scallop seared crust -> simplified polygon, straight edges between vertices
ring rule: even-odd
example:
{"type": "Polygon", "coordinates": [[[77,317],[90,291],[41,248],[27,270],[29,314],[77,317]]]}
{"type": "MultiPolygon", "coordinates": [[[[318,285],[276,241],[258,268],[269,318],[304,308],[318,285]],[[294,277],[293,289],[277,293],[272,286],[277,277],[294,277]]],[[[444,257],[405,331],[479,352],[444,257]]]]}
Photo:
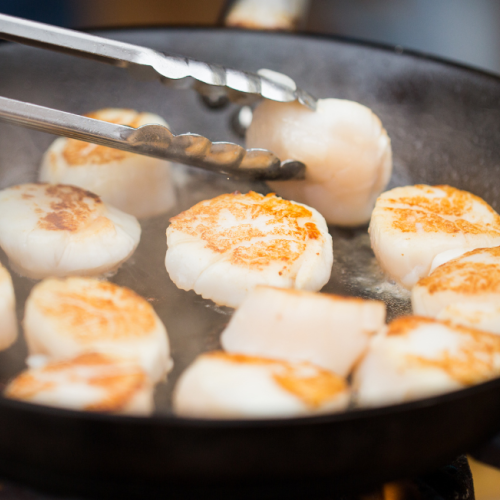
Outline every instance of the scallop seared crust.
{"type": "Polygon", "coordinates": [[[133,217],[105,204],[97,195],[73,186],[42,184],[17,185],[0,191],[0,245],[8,256],[11,264],[20,274],[37,279],[50,276],[85,275],[98,275],[115,269],[132,255],[139,242],[141,231],[138,221],[133,217]]]}
{"type": "Polygon", "coordinates": [[[428,275],[434,262],[440,264],[470,250],[500,245],[500,216],[482,199],[468,192],[459,190],[446,185],[440,186],[415,185],[397,188],[384,193],[378,198],[371,220],[369,229],[372,248],[379,263],[389,276],[410,290],[420,279],[428,275]]]}
{"type": "Polygon", "coordinates": [[[198,203],[190,209],[171,219],[171,223],[167,230],[166,268],[173,282],[183,290],[192,290],[215,303],[232,307],[239,305],[248,291],[258,284],[317,291],[329,280],[333,259],[332,240],[323,217],[313,209],[301,204],[281,199],[273,194],[263,195],[253,192],[243,194],[236,192],[198,203]]]}
{"type": "Polygon", "coordinates": [[[450,304],[440,311],[436,317],[438,320],[447,320],[454,324],[462,325],[500,335],[500,304],[498,302],[478,302],[474,301],[468,302],[462,302],[458,301],[450,304]]]}
{"type": "Polygon", "coordinates": [[[306,361],[346,377],[355,364],[366,350],[371,336],[385,326],[386,307],[383,302],[350,297],[261,286],[257,286],[250,292],[234,314],[221,336],[221,344],[226,351],[264,357],[282,359],[293,362],[306,361]]]}
{"type": "Polygon", "coordinates": [[[438,267],[427,277],[420,280],[412,290],[412,304],[414,313],[425,316],[446,318],[458,323],[465,324],[475,328],[484,329],[500,334],[500,247],[475,249],[438,267]]]}
{"type": "Polygon", "coordinates": [[[250,148],[263,148],[273,151],[281,160],[292,159],[304,162],[307,168],[304,180],[270,181],[269,186],[283,197],[301,202],[313,207],[321,213],[329,224],[353,226],[368,222],[376,199],[390,180],[392,168],[392,155],[391,142],[379,118],[368,108],[356,102],[338,99],[318,99],[316,111],[312,111],[298,102],[285,103],[263,100],[255,110],[252,122],[246,134],[246,145],[250,148]]]}
{"type": "Polygon", "coordinates": [[[174,410],[178,415],[199,418],[264,418],[302,416],[339,411],[346,408],[350,399],[350,390],[344,378],[307,362],[299,363],[291,363],[280,360],[216,351],[200,355],[181,376],[175,388],[173,398],[174,410]]]}
{"type": "Polygon", "coordinates": [[[13,285],[11,277],[8,271],[0,263],[0,350],[6,349],[16,341],[18,329],[17,325],[16,310],[15,312],[16,305],[13,285]]]}
{"type": "Polygon", "coordinates": [[[471,328],[455,325],[448,321],[442,321],[416,316],[400,317],[390,323],[385,331],[375,337],[372,341],[368,352],[354,373],[353,387],[357,392],[358,404],[362,406],[375,406],[400,402],[427,397],[455,390],[486,381],[500,375],[500,336],[471,328]]]}
{"type": "Polygon", "coordinates": [[[47,279],[35,286],[27,300],[24,319],[24,331],[30,355],[43,355],[57,360],[71,357],[90,352],[96,352],[133,360],[145,371],[154,382],[164,379],[166,374],[172,367],[169,345],[166,329],[150,304],[130,289],[107,282],[89,278],[68,278],[63,280],[57,279],[47,279]]]}
{"type": "Polygon", "coordinates": [[[153,385],[142,369],[129,361],[96,353],[87,353],[68,360],[48,362],[38,367],[26,370],[9,383],[4,392],[5,397],[33,403],[70,409],[123,414],[148,415],[153,411],[153,385]]]}
{"type": "MultiPolygon", "coordinates": [[[[43,158],[39,175],[40,181],[58,184],[59,183],[74,185],[96,193],[106,202],[125,212],[140,218],[149,217],[166,212],[175,205],[176,198],[171,173],[171,162],[135,154],[67,138],[57,138],[49,148],[43,158]]],[[[148,124],[157,124],[168,126],[162,118],[154,114],[125,109],[106,108],[87,114],[91,118],[136,128],[148,124]]]]}

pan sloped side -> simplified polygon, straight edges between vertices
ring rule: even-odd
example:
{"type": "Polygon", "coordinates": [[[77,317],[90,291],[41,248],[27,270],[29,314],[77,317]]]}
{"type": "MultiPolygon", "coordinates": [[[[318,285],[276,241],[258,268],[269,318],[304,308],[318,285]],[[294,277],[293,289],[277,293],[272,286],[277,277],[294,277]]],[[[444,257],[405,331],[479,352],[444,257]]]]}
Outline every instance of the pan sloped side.
{"type": "Polygon", "coordinates": [[[2,476],[56,493],[128,498],[160,497],[168,492],[170,498],[199,498],[200,493],[209,498],[233,498],[237,492],[239,498],[301,498],[305,495],[366,491],[386,481],[422,474],[450,461],[460,453],[492,437],[500,419],[500,381],[496,380],[461,392],[400,406],[355,412],[338,416],[286,421],[230,423],[158,419],[115,418],[102,415],[84,415],[6,401],[0,407],[0,469],[2,476]]]}

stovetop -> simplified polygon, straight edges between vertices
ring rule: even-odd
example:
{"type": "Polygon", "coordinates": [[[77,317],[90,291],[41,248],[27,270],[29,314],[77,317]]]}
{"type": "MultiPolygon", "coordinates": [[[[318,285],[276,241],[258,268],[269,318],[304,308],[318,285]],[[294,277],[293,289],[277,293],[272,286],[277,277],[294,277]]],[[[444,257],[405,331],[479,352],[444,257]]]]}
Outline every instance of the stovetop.
{"type": "MultiPolygon", "coordinates": [[[[331,495],[327,493],[316,496],[307,496],[304,500],[475,500],[472,475],[467,458],[461,455],[455,461],[428,474],[411,480],[404,480],[383,485],[375,491],[361,495],[357,494],[331,495]]],[[[28,487],[6,481],[0,481],[0,500],[79,500],[83,497],[73,496],[56,496],[46,493],[42,493],[28,487]]],[[[276,500],[297,498],[293,491],[289,491],[285,488],[280,491],[269,492],[263,496],[259,495],[259,500],[276,500]]],[[[234,491],[229,493],[228,497],[237,500],[243,497],[242,492],[234,491]]],[[[219,495],[213,496],[208,490],[202,500],[208,500],[212,499],[223,500],[219,495]]],[[[173,500],[169,492],[165,491],[164,497],[173,500]]],[[[102,498],[110,498],[108,493],[102,498]]],[[[100,498],[98,495],[91,498],[100,498]]],[[[141,498],[140,493],[137,498],[141,498]]]]}

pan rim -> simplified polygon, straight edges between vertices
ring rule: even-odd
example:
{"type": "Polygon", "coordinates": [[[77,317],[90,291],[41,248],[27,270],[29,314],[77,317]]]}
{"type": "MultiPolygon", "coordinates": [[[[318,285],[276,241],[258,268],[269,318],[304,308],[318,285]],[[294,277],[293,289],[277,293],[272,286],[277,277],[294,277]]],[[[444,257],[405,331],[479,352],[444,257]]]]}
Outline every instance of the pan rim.
{"type": "Polygon", "coordinates": [[[15,410],[20,410],[27,413],[42,414],[49,417],[63,418],[75,420],[82,419],[106,424],[118,422],[122,424],[133,425],[141,425],[145,423],[155,426],[167,425],[182,428],[206,428],[210,429],[229,428],[235,429],[287,427],[301,427],[305,425],[330,425],[338,422],[368,420],[376,418],[383,418],[388,414],[405,414],[420,409],[452,403],[485,392],[496,392],[500,387],[500,376],[491,380],[472,386],[430,397],[397,404],[387,405],[376,407],[356,408],[345,411],[313,416],[252,419],[240,419],[190,418],[173,415],[163,415],[139,416],[94,412],[88,412],[26,402],[7,398],[1,394],[0,399],[0,412],[3,408],[15,410]]]}
{"type": "Polygon", "coordinates": [[[253,36],[259,36],[263,35],[272,37],[316,39],[321,40],[327,40],[348,45],[359,46],[423,60],[433,62],[493,79],[500,83],[500,74],[441,56],[403,46],[354,37],[319,32],[313,33],[302,30],[293,32],[260,30],[248,30],[243,28],[214,26],[181,24],[175,25],[167,25],[141,24],[141,25],[98,27],[87,27],[76,30],[90,33],[144,31],[162,30],[179,31],[200,31],[223,33],[227,32],[234,33],[242,33],[253,36]]]}
{"type": "MultiPolygon", "coordinates": [[[[401,45],[393,45],[388,43],[354,37],[318,32],[314,33],[302,30],[292,32],[261,30],[250,30],[242,28],[200,25],[194,24],[173,24],[169,25],[159,24],[149,24],[114,26],[103,26],[95,27],[89,26],[81,27],[75,30],[90,33],[115,33],[135,31],[151,31],[156,30],[212,32],[225,33],[242,33],[257,37],[262,35],[275,37],[294,38],[298,37],[311,39],[328,40],[347,45],[359,46],[432,62],[462,70],[495,80],[500,83],[500,74],[489,70],[457,61],[441,56],[416,49],[409,48],[401,45]]],[[[7,44],[13,46],[15,42],[0,39],[0,46],[7,44]]]]}

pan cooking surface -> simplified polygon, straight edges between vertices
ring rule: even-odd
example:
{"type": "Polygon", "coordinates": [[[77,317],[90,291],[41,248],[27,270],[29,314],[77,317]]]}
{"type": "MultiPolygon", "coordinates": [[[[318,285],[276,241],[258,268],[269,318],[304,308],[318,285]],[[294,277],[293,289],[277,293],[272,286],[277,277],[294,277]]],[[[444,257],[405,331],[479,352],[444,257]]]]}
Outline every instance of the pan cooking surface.
{"type": "MultiPolygon", "coordinates": [[[[500,425],[500,404],[487,395],[500,394],[500,384],[493,382],[467,392],[403,406],[300,421],[246,424],[192,423],[165,417],[171,415],[170,396],[177,377],[199,353],[219,347],[219,335],[230,318],[231,309],[221,308],[191,292],[180,291],[170,280],[165,269],[165,231],[170,217],[204,199],[235,190],[269,192],[264,184],[237,182],[191,168],[175,166],[178,205],[165,215],[141,221],[143,232],[138,250],[110,280],[129,287],[150,301],[168,329],[175,366],[167,384],[159,385],[156,396],[157,414],[162,418],[136,419],[93,416],[27,406],[0,400],[0,426],[9,425],[9,433],[0,431],[0,470],[18,478],[15,463],[26,463],[72,477],[142,478],[146,475],[159,481],[191,477],[242,479],[251,475],[287,478],[300,470],[304,477],[337,476],[339,485],[350,482],[368,462],[373,465],[366,481],[389,477],[433,466],[491,435],[500,425]],[[68,461],[56,445],[65,441],[86,452],[68,461]],[[16,446],[17,435],[36,440],[34,448],[16,446]],[[45,434],[30,428],[30,421],[45,425],[45,434]],[[84,438],[101,434],[108,436],[99,442],[84,438]],[[150,468],[137,468],[137,457],[150,468]],[[248,457],[241,451],[250,446],[248,457]],[[451,428],[459,422],[460,432],[451,428]]],[[[315,96],[352,99],[370,107],[381,119],[393,142],[394,170],[389,188],[412,183],[449,184],[481,196],[498,211],[500,207],[500,82],[495,77],[423,58],[335,40],[274,34],[178,29],[98,33],[122,41],[251,71],[264,67],[286,73],[315,96]]],[[[205,109],[194,92],[168,89],[157,82],[140,81],[122,69],[13,44],[0,45],[0,95],[81,114],[104,107],[125,107],[157,113],[167,120],[174,133],[195,132],[216,140],[241,142],[228,125],[233,108],[215,112],[205,109]]],[[[374,260],[365,226],[351,230],[332,227],[335,261],[331,279],[323,291],[385,300],[390,319],[410,312],[409,294],[387,280],[374,260]]],[[[43,152],[55,138],[48,135],[0,123],[0,187],[34,181],[43,152]]],[[[0,355],[0,382],[4,384],[23,368],[27,348],[22,340],[0,355]]],[[[20,320],[27,295],[35,282],[13,274],[20,320]]]]}

